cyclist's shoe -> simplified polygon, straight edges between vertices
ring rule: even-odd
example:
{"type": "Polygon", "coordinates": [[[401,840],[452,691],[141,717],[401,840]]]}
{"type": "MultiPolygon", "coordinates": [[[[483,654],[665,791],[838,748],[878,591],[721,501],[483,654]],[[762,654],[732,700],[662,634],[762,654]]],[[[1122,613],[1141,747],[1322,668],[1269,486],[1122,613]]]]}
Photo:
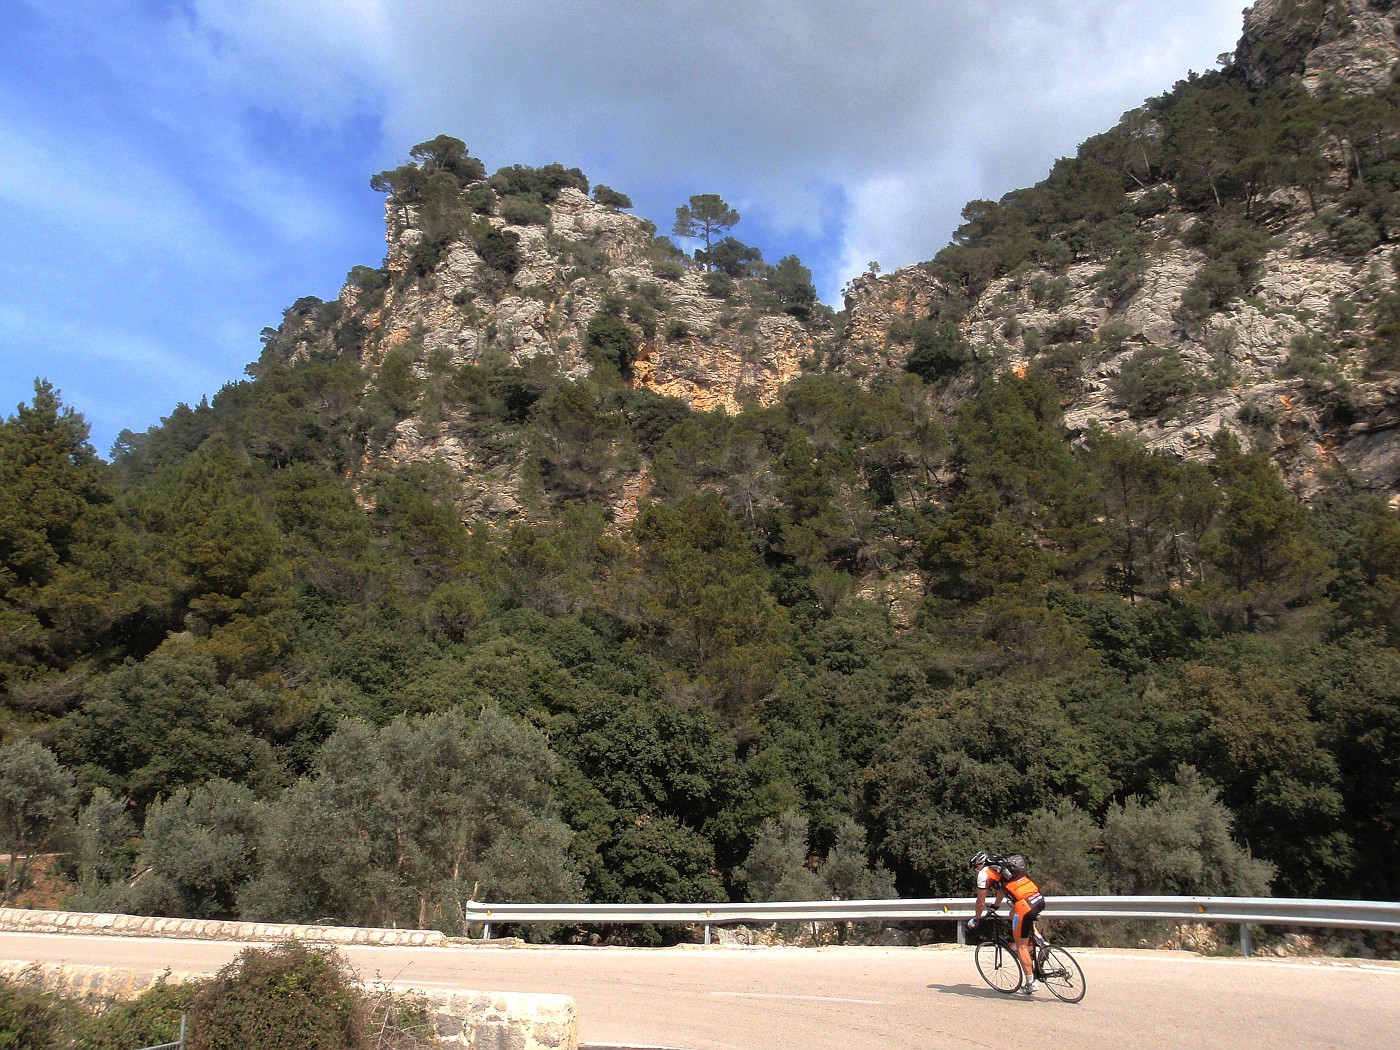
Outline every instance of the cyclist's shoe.
{"type": "Polygon", "coordinates": [[[1034,978],[1028,978],[1023,986],[1023,993],[1028,996],[1033,995],[1039,986],[1039,982],[1034,978]]]}

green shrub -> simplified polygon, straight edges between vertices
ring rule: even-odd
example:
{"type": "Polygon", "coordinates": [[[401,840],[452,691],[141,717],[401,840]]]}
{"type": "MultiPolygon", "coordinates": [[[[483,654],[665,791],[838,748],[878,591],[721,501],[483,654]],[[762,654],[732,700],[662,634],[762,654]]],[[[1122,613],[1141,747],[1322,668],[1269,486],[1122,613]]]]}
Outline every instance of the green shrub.
{"type": "Polygon", "coordinates": [[[1079,331],[1080,323],[1079,319],[1069,314],[1061,314],[1056,317],[1045,330],[1044,334],[1049,344],[1055,344],[1075,341],[1079,331]]]}
{"type": "Polygon", "coordinates": [[[595,315],[590,321],[585,332],[584,349],[596,359],[614,366],[624,378],[630,376],[632,364],[635,359],[638,343],[637,336],[621,317],[615,313],[604,311],[595,315]]]}
{"type": "Polygon", "coordinates": [[[1165,186],[1156,186],[1139,197],[1129,205],[1129,211],[1138,221],[1144,221],[1166,212],[1172,207],[1174,200],[1171,190],[1165,186]]]}
{"type": "Polygon", "coordinates": [[[293,943],[270,949],[248,949],[210,981],[174,985],[161,981],[135,999],[96,1008],[0,979],[0,1050],[125,1050],[177,1041],[183,1016],[187,1018],[186,1046],[191,1050],[307,1048],[311,1050],[356,1050],[373,1046],[378,1050],[433,1050],[441,1045],[433,1033],[430,1015],[421,1001],[382,992],[370,995],[356,983],[340,956],[330,949],[315,949],[293,943]]]}
{"type": "Polygon", "coordinates": [[[1036,356],[1030,368],[1031,374],[1047,376],[1064,397],[1072,397],[1081,392],[1083,383],[1085,346],[1081,343],[1067,342],[1053,345],[1036,356]]]}
{"type": "Polygon", "coordinates": [[[503,197],[511,195],[534,194],[546,204],[554,203],[563,188],[572,187],[586,194],[589,188],[589,181],[578,168],[565,169],[560,163],[551,163],[539,168],[519,165],[499,169],[489,180],[491,187],[503,197]]]}
{"type": "Polygon", "coordinates": [[[521,226],[534,225],[547,225],[550,221],[550,210],[537,192],[507,195],[499,199],[498,212],[509,224],[521,226]]]}
{"type": "Polygon", "coordinates": [[[520,268],[522,261],[519,250],[519,236],[510,231],[501,230],[486,224],[484,229],[478,230],[475,242],[477,249],[487,266],[508,276],[513,276],[520,268]]]}
{"type": "Polygon", "coordinates": [[[768,289],[780,300],[783,311],[803,321],[810,320],[817,298],[810,271],[794,254],[783,258],[769,274],[767,279],[768,289]]]}
{"type": "Polygon", "coordinates": [[[1290,341],[1290,353],[1279,369],[1280,376],[1287,378],[1301,378],[1308,386],[1344,383],[1344,377],[1337,363],[1337,350],[1328,340],[1318,334],[1309,332],[1297,335],[1290,341]]]}
{"type": "Polygon", "coordinates": [[[18,984],[0,980],[0,1050],[128,1050],[178,1039],[181,1017],[196,987],[160,983],[133,1001],[115,1003],[103,1009],[91,1009],[78,1002],[18,984]]]}
{"type": "Polygon", "coordinates": [[[1381,234],[1375,223],[1365,216],[1353,216],[1339,219],[1334,223],[1329,224],[1329,232],[1338,250],[1345,254],[1354,255],[1364,255],[1381,243],[1381,234]]]}
{"type": "Polygon", "coordinates": [[[1269,430],[1279,422],[1279,412],[1254,401],[1247,401],[1240,406],[1237,415],[1240,422],[1246,426],[1253,426],[1269,430]]]}
{"type": "Polygon", "coordinates": [[[197,984],[167,984],[162,981],[134,1000],[114,1003],[99,1013],[93,1014],[80,1010],[75,1012],[76,1028],[82,1030],[76,1044],[83,1050],[124,1050],[176,1041],[179,1037],[181,1018],[199,989],[197,984]]]}
{"type": "Polygon", "coordinates": [[[1096,280],[1106,295],[1115,303],[1120,303],[1128,299],[1141,288],[1148,266],[1147,261],[1136,251],[1126,251],[1117,256],[1097,275],[1096,280]]]}
{"type": "Polygon", "coordinates": [[[733,277],[721,271],[714,271],[705,274],[704,281],[706,290],[709,295],[720,300],[728,300],[734,293],[736,289],[736,283],[733,277]]]}
{"type": "Polygon", "coordinates": [[[1137,351],[1130,356],[1110,385],[1113,392],[1125,405],[1132,416],[1139,417],[1160,413],[1170,405],[1195,392],[1198,387],[1197,377],[1173,349],[1163,347],[1149,346],[1137,351]]]}
{"type": "Polygon", "coordinates": [[[495,213],[498,198],[496,193],[485,181],[472,186],[464,192],[463,197],[464,202],[473,213],[481,215],[490,215],[495,213]]]}
{"type": "Polygon", "coordinates": [[[936,321],[930,318],[917,321],[913,327],[913,347],[906,360],[906,370],[920,376],[928,382],[933,382],[957,372],[971,359],[970,349],[957,324],[936,321]]]}
{"type": "Polygon", "coordinates": [[[53,995],[0,981],[0,1050],[46,1050],[50,1047],[60,1047],[59,1037],[61,1028],[60,1005],[53,995]]]}
{"type": "Polygon", "coordinates": [[[1208,257],[1183,294],[1182,307],[1187,317],[1198,319],[1223,308],[1233,299],[1247,291],[1258,275],[1260,264],[1272,244],[1272,239],[1264,230],[1248,225],[1219,226],[1203,220],[1198,222],[1185,233],[1182,240],[1189,246],[1198,248],[1208,257]]]}
{"type": "Polygon", "coordinates": [[[666,290],[659,284],[648,282],[640,285],[636,294],[639,299],[655,310],[664,312],[672,308],[673,303],[666,290]]]}
{"type": "Polygon", "coordinates": [[[629,209],[634,206],[630,197],[603,184],[598,184],[593,191],[593,199],[598,203],[614,209],[629,209]]]}
{"type": "Polygon", "coordinates": [[[657,310],[640,297],[632,297],[626,304],[627,316],[641,331],[643,338],[650,339],[654,338],[657,330],[657,310]]]}
{"type": "Polygon", "coordinates": [[[358,1050],[371,1045],[366,1033],[366,1008],[345,962],[333,951],[291,942],[268,949],[245,949],[192,997],[188,1050],[245,1050],[254,1046],[263,1050],[358,1050]]]}
{"type": "Polygon", "coordinates": [[[1050,277],[1044,274],[1039,274],[1030,281],[1028,288],[1032,301],[1038,306],[1050,309],[1058,309],[1066,303],[1071,286],[1069,280],[1063,277],[1050,277]]]}

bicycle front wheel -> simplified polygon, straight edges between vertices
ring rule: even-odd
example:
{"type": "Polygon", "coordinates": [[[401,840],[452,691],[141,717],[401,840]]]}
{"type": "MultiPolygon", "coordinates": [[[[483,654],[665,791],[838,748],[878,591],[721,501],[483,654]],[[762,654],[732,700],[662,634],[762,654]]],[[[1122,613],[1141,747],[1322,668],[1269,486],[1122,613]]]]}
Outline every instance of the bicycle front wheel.
{"type": "Polygon", "coordinates": [[[1046,988],[1059,999],[1068,1003],[1076,1003],[1082,1000],[1086,992],[1086,984],[1082,970],[1077,962],[1069,952],[1059,947],[1049,947],[1041,959],[1040,970],[1041,979],[1046,988]]]}
{"type": "Polygon", "coordinates": [[[975,961],[979,973],[989,986],[1002,993],[1013,993],[1021,986],[1023,976],[1020,962],[1014,950],[1001,942],[992,941],[979,944],[975,952],[975,961]]]}

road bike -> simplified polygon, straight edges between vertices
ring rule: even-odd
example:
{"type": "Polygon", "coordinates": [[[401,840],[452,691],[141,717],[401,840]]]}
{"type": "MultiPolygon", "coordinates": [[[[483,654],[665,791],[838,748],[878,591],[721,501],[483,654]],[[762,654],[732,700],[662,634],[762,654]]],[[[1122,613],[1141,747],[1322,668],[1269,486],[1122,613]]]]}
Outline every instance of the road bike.
{"type": "MultiPolygon", "coordinates": [[[[983,939],[975,951],[975,962],[979,973],[989,986],[1002,993],[1010,994],[1020,989],[1025,981],[1020,961],[1010,934],[1009,925],[994,909],[988,909],[984,921],[990,925],[990,936],[983,939]]],[[[1068,1003],[1076,1003],[1082,1000],[1086,991],[1086,984],[1081,967],[1066,949],[1052,944],[1036,929],[1030,950],[1036,978],[1057,998],[1068,1003]]]]}

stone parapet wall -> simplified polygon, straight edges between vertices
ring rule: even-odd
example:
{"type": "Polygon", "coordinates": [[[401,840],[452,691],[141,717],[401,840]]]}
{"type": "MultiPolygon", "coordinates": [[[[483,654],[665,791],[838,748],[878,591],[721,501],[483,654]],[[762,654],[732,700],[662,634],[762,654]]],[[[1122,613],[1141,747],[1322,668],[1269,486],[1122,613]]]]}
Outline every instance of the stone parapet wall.
{"type": "Polygon", "coordinates": [[[207,974],[155,971],[88,965],[50,964],[8,960],[0,960],[0,980],[56,994],[65,999],[73,999],[93,1003],[136,998],[160,983],[175,984],[206,978],[207,974]]]}
{"type": "Polygon", "coordinates": [[[0,930],[21,932],[93,934],[250,942],[310,941],[340,945],[410,946],[441,945],[447,941],[440,931],[343,927],[339,926],[241,922],[97,913],[81,913],[8,908],[0,908],[0,930]]]}
{"type": "MultiPolygon", "coordinates": [[[[423,1002],[431,1015],[435,1032],[444,1045],[472,1050],[578,1050],[578,1026],[576,1006],[572,997],[561,995],[468,991],[427,991],[410,988],[394,988],[423,1002]]],[[[0,960],[0,979],[90,1002],[135,998],[160,982],[178,983],[205,978],[209,975],[86,965],[44,964],[0,960]]]]}

